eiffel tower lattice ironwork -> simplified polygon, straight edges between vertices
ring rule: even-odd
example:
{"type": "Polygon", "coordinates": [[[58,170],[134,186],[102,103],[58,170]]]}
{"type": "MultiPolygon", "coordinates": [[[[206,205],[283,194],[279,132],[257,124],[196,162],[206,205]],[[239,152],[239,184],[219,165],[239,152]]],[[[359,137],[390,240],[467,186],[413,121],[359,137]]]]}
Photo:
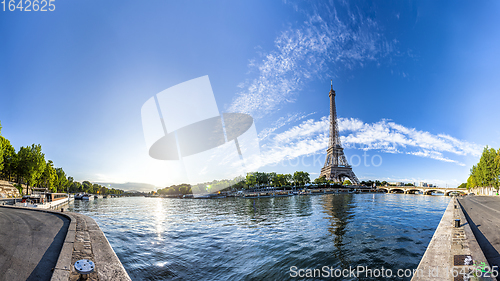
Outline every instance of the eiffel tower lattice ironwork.
{"type": "Polygon", "coordinates": [[[327,154],[324,166],[321,170],[320,177],[324,176],[328,180],[332,180],[336,182],[343,182],[344,178],[349,178],[353,185],[359,185],[360,183],[358,179],[352,170],[352,167],[348,163],[340,141],[336,111],[335,97],[336,93],[333,89],[333,82],[332,82],[329,94],[330,100],[330,131],[329,146],[327,150],[327,154]]]}

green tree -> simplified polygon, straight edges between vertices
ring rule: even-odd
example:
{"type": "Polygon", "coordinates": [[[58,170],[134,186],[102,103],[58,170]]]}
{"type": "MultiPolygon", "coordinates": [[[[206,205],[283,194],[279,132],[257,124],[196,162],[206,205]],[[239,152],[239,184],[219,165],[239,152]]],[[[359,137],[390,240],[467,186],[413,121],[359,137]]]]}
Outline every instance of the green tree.
{"type": "Polygon", "coordinates": [[[74,181],[73,181],[71,186],[70,188],[70,192],[74,193],[78,193],[83,192],[83,186],[80,182],[74,181]]]}
{"type": "Polygon", "coordinates": [[[92,187],[93,193],[98,194],[100,193],[101,186],[97,184],[93,184],[92,187]]]}
{"type": "Polygon", "coordinates": [[[456,188],[462,189],[465,189],[467,187],[467,183],[463,183],[461,184],[456,188]]]}
{"type": "Polygon", "coordinates": [[[269,178],[267,173],[263,172],[254,172],[253,174],[255,178],[256,182],[256,183],[258,186],[267,185],[269,182],[269,178]]]}
{"type": "Polygon", "coordinates": [[[497,169],[497,174],[496,178],[497,184],[496,186],[497,192],[498,193],[500,185],[500,148],[499,148],[495,157],[495,161],[497,169]]]}
{"type": "Polygon", "coordinates": [[[295,171],[292,177],[294,187],[295,186],[299,186],[301,182],[301,176],[299,172],[297,171],[295,171]]]}
{"type": "Polygon", "coordinates": [[[93,192],[94,194],[93,185],[93,184],[88,181],[83,181],[82,183],[82,187],[84,192],[92,194],[93,192]]]}
{"type": "Polygon", "coordinates": [[[326,176],[324,175],[320,177],[319,177],[314,180],[314,183],[318,185],[318,186],[322,186],[328,183],[327,179],[326,181],[326,176]]]}
{"type": "Polygon", "coordinates": [[[280,179],[280,174],[274,173],[273,172],[271,180],[272,184],[274,187],[278,187],[281,186],[280,179]]]}
{"type": "Polygon", "coordinates": [[[66,192],[66,189],[68,185],[68,180],[66,176],[66,174],[62,168],[57,168],[55,169],[57,176],[57,180],[55,185],[56,185],[58,192],[66,192]]]}
{"type": "Polygon", "coordinates": [[[256,178],[255,173],[247,173],[246,177],[245,182],[247,185],[247,186],[251,187],[255,187],[255,186],[257,183],[257,176],[256,178]]]}
{"type": "Polygon", "coordinates": [[[57,190],[55,184],[57,180],[57,176],[56,171],[54,167],[53,162],[54,161],[50,160],[46,163],[45,168],[38,181],[39,184],[52,191],[52,192],[56,192],[57,190]]]}
{"type": "Polygon", "coordinates": [[[467,181],[467,189],[473,188],[478,186],[477,175],[477,167],[478,166],[474,165],[473,166],[470,170],[470,175],[467,181]]]}
{"type": "Polygon", "coordinates": [[[484,148],[479,162],[471,168],[470,173],[466,186],[468,189],[473,188],[478,186],[489,187],[494,187],[498,190],[500,183],[500,148],[498,152],[487,146],[484,148]]]}
{"type": "Polygon", "coordinates": [[[482,155],[479,162],[477,166],[476,177],[477,182],[480,186],[489,187],[498,187],[498,183],[499,169],[500,167],[495,159],[497,156],[497,152],[492,148],[486,146],[483,151],[482,155]]]}
{"type": "Polygon", "coordinates": [[[0,142],[2,143],[3,151],[3,171],[1,168],[0,170],[5,178],[6,178],[10,181],[13,176],[17,174],[18,155],[17,154],[14,148],[11,144],[9,140],[1,136],[0,137],[0,142]]]}
{"type": "Polygon", "coordinates": [[[279,185],[275,182],[277,179],[277,173],[275,172],[269,172],[267,176],[269,181],[273,187],[277,187],[279,185]]]}
{"type": "Polygon", "coordinates": [[[283,177],[283,185],[291,185],[292,179],[293,178],[291,174],[284,174],[283,177]]]}
{"type": "Polygon", "coordinates": [[[302,180],[304,184],[309,184],[311,182],[309,173],[307,172],[302,172],[302,180]]]}
{"type": "Polygon", "coordinates": [[[44,155],[41,151],[41,145],[36,145],[34,144],[30,147],[21,147],[18,154],[19,159],[18,166],[18,172],[21,177],[26,181],[28,191],[30,185],[34,185],[41,175],[45,169],[46,164],[44,155]]]}
{"type": "Polygon", "coordinates": [[[2,127],[1,126],[1,122],[0,125],[0,139],[1,137],[0,142],[0,171],[3,171],[3,164],[4,147],[3,145],[4,145],[3,139],[4,139],[1,135],[1,131],[2,127]]]}
{"type": "Polygon", "coordinates": [[[295,185],[305,185],[306,183],[310,183],[310,180],[309,173],[301,171],[296,171],[295,173],[294,171],[293,180],[295,185]]]}
{"type": "Polygon", "coordinates": [[[180,187],[179,188],[179,192],[182,194],[187,194],[189,190],[189,187],[185,185],[184,185],[180,187]]]}
{"type": "Polygon", "coordinates": [[[279,186],[280,187],[287,184],[286,178],[284,174],[276,174],[276,175],[273,179],[273,184],[274,182],[275,186],[279,186]]]}
{"type": "Polygon", "coordinates": [[[65,185],[65,190],[68,190],[70,192],[75,192],[73,191],[72,191],[72,187],[74,180],[74,178],[70,176],[68,178],[67,176],[66,187],[65,185]]]}
{"type": "Polygon", "coordinates": [[[343,185],[352,185],[351,181],[347,179],[343,182],[343,185]]]}

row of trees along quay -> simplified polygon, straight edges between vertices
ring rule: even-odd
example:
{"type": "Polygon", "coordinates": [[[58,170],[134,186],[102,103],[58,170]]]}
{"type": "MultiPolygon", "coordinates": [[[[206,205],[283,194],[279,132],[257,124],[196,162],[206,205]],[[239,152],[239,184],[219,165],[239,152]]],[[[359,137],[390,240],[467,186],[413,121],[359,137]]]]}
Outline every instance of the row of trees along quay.
{"type": "MultiPolygon", "coordinates": [[[[257,172],[249,173],[244,177],[237,177],[232,180],[222,180],[203,183],[192,186],[189,184],[174,185],[157,190],[157,192],[150,192],[150,194],[168,195],[191,194],[194,189],[203,192],[211,192],[211,190],[231,191],[255,189],[265,187],[277,187],[285,189],[290,189],[298,187],[302,187],[310,183],[309,188],[320,187],[339,187],[352,184],[348,179],[341,183],[325,179],[325,177],[318,177],[311,182],[309,173],[301,171],[297,171],[292,174],[278,174],[274,172],[267,173],[263,172],[257,172]]],[[[495,187],[498,193],[500,185],[500,149],[497,151],[486,146],[478,163],[471,168],[470,175],[466,183],[462,183],[458,188],[468,189],[476,187],[495,187]]],[[[363,186],[371,187],[376,186],[391,186],[392,184],[386,181],[372,180],[367,180],[360,183],[363,186]]],[[[414,186],[414,183],[405,183],[404,186],[414,186]]]]}
{"type": "MultiPolygon", "coordinates": [[[[192,186],[189,184],[184,183],[163,188],[156,191],[149,192],[149,194],[168,195],[184,195],[193,193],[193,191],[203,192],[228,191],[251,190],[266,187],[272,187],[284,189],[291,189],[308,185],[309,188],[340,187],[352,184],[348,179],[343,182],[335,182],[330,180],[326,180],[325,177],[320,177],[311,182],[309,173],[301,171],[297,171],[292,174],[280,174],[273,172],[268,173],[262,172],[255,172],[249,173],[244,177],[240,176],[230,180],[216,180],[199,184],[192,186]]],[[[361,181],[361,185],[369,187],[378,186],[386,186],[391,184],[385,181],[373,180],[361,181]]],[[[406,186],[413,186],[413,183],[407,183],[406,186]]]]}
{"type": "MultiPolygon", "coordinates": [[[[274,172],[267,173],[263,172],[257,172],[249,173],[244,177],[237,177],[232,180],[222,180],[203,183],[192,186],[188,184],[173,185],[156,191],[149,194],[169,195],[186,194],[191,194],[194,189],[203,192],[211,192],[211,190],[231,191],[255,189],[265,187],[277,187],[285,189],[291,189],[295,187],[301,187],[307,184],[312,184],[308,187],[339,187],[352,184],[348,179],[341,183],[325,179],[325,177],[318,177],[311,182],[309,173],[301,171],[297,171],[292,174],[278,174],[274,172]],[[228,188],[218,188],[223,186],[228,188]]],[[[484,149],[481,157],[479,163],[472,167],[467,183],[463,183],[457,188],[491,187],[495,187],[498,193],[500,185],[500,149],[497,151],[487,146],[484,149]]],[[[376,186],[391,186],[392,184],[386,181],[372,180],[367,180],[360,183],[363,186],[371,187],[376,186]]],[[[414,186],[414,183],[405,183],[404,186],[414,186]]]]}
{"type": "Polygon", "coordinates": [[[72,176],[67,176],[62,168],[56,168],[52,160],[45,161],[45,155],[40,144],[22,147],[16,152],[10,141],[1,135],[1,122],[0,124],[0,178],[11,182],[15,182],[14,186],[19,190],[20,194],[25,194],[22,184],[26,184],[26,195],[29,191],[29,187],[33,187],[46,188],[53,192],[65,192],[78,193],[82,192],[94,194],[121,194],[125,191],[117,189],[110,188],[97,184],[93,184],[88,181],[79,182],[74,180],[72,176]]]}
{"type": "MultiPolygon", "coordinates": [[[[278,174],[274,172],[269,173],[261,172],[248,173],[245,180],[245,183],[248,188],[252,188],[265,186],[278,187],[283,187],[287,188],[304,186],[311,183],[311,187],[323,187],[327,186],[334,187],[339,187],[348,185],[352,185],[351,181],[347,179],[342,182],[336,182],[332,180],[327,180],[325,176],[316,178],[311,182],[309,173],[301,171],[297,171],[292,174],[278,174]]],[[[369,187],[378,186],[386,186],[393,185],[387,181],[371,180],[361,181],[360,185],[369,187]]],[[[405,186],[414,186],[414,183],[406,183],[405,186]]]]}
{"type": "Polygon", "coordinates": [[[496,189],[498,194],[500,183],[500,149],[496,150],[487,146],[483,150],[482,155],[479,162],[471,168],[469,177],[466,183],[462,183],[460,187],[469,189],[477,187],[492,187],[496,189]]]}

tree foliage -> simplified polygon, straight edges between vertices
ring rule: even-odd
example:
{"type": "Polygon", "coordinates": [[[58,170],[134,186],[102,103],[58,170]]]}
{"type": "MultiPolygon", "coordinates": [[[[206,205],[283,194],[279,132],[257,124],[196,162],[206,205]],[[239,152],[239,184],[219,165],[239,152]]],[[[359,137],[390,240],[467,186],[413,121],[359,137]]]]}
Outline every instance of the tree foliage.
{"type": "Polygon", "coordinates": [[[168,195],[181,194],[188,194],[192,193],[191,185],[187,184],[180,184],[178,185],[173,185],[169,187],[166,187],[162,189],[157,190],[157,193],[161,195],[170,194],[168,195]]]}
{"type": "Polygon", "coordinates": [[[295,173],[294,171],[293,179],[295,186],[302,185],[302,186],[311,182],[310,181],[309,173],[301,171],[296,171],[295,173]]]}
{"type": "Polygon", "coordinates": [[[62,192],[60,191],[65,192],[67,187],[68,187],[68,180],[66,176],[66,174],[62,168],[56,168],[55,170],[57,177],[55,184],[57,191],[62,192]]]}
{"type": "Polygon", "coordinates": [[[325,185],[329,183],[329,181],[327,180],[325,175],[324,175],[320,177],[319,177],[314,180],[314,183],[319,186],[321,186],[325,185]]]}
{"type": "Polygon", "coordinates": [[[18,167],[18,172],[20,176],[24,178],[26,182],[28,187],[31,185],[35,185],[38,181],[45,169],[46,164],[45,161],[45,157],[41,150],[41,145],[36,145],[34,144],[30,147],[21,147],[18,154],[19,158],[18,167]]]}
{"type": "Polygon", "coordinates": [[[40,144],[23,147],[21,147],[17,153],[9,140],[0,135],[0,152],[1,156],[0,163],[0,177],[9,181],[17,181],[15,186],[22,191],[22,183],[26,183],[26,188],[33,187],[43,187],[48,188],[54,192],[58,191],[65,192],[69,189],[70,192],[86,192],[91,193],[98,190],[100,194],[120,194],[124,191],[113,188],[109,189],[103,186],[96,184],[92,184],[86,180],[85,186],[78,182],[74,181],[73,177],[68,177],[62,168],[54,168],[54,163],[50,160],[45,163],[45,157],[40,144]]]}
{"type": "Polygon", "coordinates": [[[500,183],[500,148],[497,152],[496,150],[487,146],[484,148],[479,162],[471,168],[469,177],[467,181],[466,187],[468,189],[480,186],[483,187],[494,187],[498,190],[500,183]]]}
{"type": "Polygon", "coordinates": [[[254,172],[246,174],[245,183],[248,188],[263,187],[273,186],[274,187],[279,187],[291,185],[292,182],[297,185],[303,185],[310,182],[309,173],[300,171],[301,172],[295,172],[293,176],[289,174],[278,174],[274,172],[267,173],[263,172],[254,172]]]}
{"type": "Polygon", "coordinates": [[[0,142],[0,170],[3,170],[3,156],[4,152],[3,143],[4,145],[3,139],[4,139],[1,135],[1,122],[0,124],[0,139],[1,137],[0,142]]]}
{"type": "Polygon", "coordinates": [[[41,186],[43,186],[49,190],[53,191],[51,192],[56,192],[57,190],[55,184],[57,180],[57,176],[56,171],[54,167],[53,162],[52,160],[49,160],[46,164],[45,168],[38,182],[41,186]]]}
{"type": "Polygon", "coordinates": [[[0,142],[2,143],[3,151],[3,169],[0,169],[2,176],[10,181],[13,176],[17,174],[18,156],[14,148],[11,144],[9,140],[1,136],[0,137],[0,142]]]}

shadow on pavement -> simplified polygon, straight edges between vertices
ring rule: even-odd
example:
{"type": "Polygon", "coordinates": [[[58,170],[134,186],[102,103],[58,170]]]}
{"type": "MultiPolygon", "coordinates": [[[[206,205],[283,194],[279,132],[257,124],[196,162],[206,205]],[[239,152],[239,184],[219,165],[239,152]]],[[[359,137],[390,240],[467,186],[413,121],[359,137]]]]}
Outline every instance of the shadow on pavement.
{"type": "Polygon", "coordinates": [[[462,204],[459,199],[458,201],[467,220],[476,239],[488,262],[491,267],[497,266],[497,270],[500,265],[500,261],[499,259],[500,255],[498,252],[490,242],[483,234],[478,228],[478,227],[482,225],[476,225],[469,216],[462,204]]]}
{"type": "Polygon", "coordinates": [[[60,215],[56,215],[63,220],[63,225],[55,236],[53,241],[47,249],[38,264],[31,273],[27,280],[31,281],[50,280],[52,276],[53,270],[55,267],[65,239],[70,223],[69,219],[60,215]]]}

